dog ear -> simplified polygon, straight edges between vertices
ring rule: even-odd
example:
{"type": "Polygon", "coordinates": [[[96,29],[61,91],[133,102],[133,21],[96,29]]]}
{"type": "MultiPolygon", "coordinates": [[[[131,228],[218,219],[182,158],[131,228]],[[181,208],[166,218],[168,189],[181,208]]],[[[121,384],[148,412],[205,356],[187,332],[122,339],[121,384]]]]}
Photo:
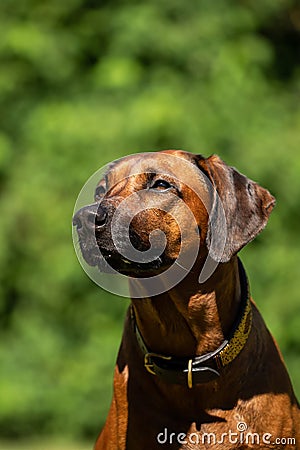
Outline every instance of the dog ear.
{"type": "Polygon", "coordinates": [[[226,262],[249,242],[255,238],[263,229],[266,225],[271,212],[275,204],[275,198],[265,189],[260,186],[256,183],[240,173],[234,168],[227,165],[215,154],[208,158],[197,157],[197,165],[210,180],[213,186],[213,200],[208,227],[206,242],[212,258],[217,261],[226,262]]]}

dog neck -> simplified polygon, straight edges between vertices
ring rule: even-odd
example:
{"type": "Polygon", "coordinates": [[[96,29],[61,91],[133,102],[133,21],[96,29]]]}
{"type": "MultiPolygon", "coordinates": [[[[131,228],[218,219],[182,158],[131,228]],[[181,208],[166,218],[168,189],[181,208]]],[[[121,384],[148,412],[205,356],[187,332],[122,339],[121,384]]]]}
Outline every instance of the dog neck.
{"type": "MultiPolygon", "coordinates": [[[[233,257],[228,263],[219,264],[216,270],[209,280],[200,285],[198,279],[201,267],[200,263],[194,267],[187,277],[174,288],[162,294],[152,297],[137,298],[132,300],[138,327],[148,348],[157,353],[181,357],[200,355],[216,350],[228,335],[235,321],[238,312],[240,301],[240,287],[238,263],[237,257],[233,257]]],[[[131,286],[131,291],[142,290],[144,286],[138,281],[132,281],[131,286]]]]}

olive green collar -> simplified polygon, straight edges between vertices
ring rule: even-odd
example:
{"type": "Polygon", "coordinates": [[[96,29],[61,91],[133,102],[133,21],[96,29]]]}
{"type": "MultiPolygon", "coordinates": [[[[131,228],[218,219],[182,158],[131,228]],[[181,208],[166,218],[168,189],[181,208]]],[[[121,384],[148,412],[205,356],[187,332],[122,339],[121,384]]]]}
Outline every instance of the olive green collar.
{"type": "Polygon", "coordinates": [[[236,359],[246,345],[251,330],[252,320],[252,309],[249,294],[249,290],[247,278],[244,268],[240,260],[238,259],[241,290],[241,303],[239,312],[236,320],[231,332],[218,349],[212,352],[199,356],[181,358],[159,354],[148,349],[137,325],[133,308],[131,305],[131,318],[134,332],[139,347],[143,356],[145,369],[151,374],[155,375],[168,382],[177,384],[186,385],[190,388],[197,384],[210,382],[220,377],[223,368],[236,359]]]}

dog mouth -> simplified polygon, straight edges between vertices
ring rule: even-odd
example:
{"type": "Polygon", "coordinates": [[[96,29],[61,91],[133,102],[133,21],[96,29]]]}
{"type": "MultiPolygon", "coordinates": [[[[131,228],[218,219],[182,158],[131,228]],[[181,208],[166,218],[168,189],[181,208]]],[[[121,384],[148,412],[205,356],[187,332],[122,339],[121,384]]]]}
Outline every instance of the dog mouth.
{"type": "Polygon", "coordinates": [[[141,256],[140,261],[131,260],[128,252],[124,248],[123,254],[119,253],[112,243],[104,243],[97,233],[95,233],[92,239],[84,235],[82,235],[81,230],[77,230],[78,238],[79,236],[78,242],[83,260],[91,267],[97,267],[100,272],[110,274],[117,272],[124,275],[132,277],[149,277],[163,272],[174,262],[170,258],[166,258],[165,255],[158,256],[152,260],[143,262],[143,251],[139,249],[141,256]]]}
{"type": "MultiPolygon", "coordinates": [[[[135,222],[129,222],[128,226],[124,226],[124,222],[120,220],[114,223],[112,219],[116,213],[116,205],[102,201],[100,204],[95,203],[84,207],[77,211],[73,218],[73,222],[78,238],[78,244],[83,261],[92,267],[98,268],[100,272],[112,274],[116,272],[133,277],[148,277],[157,275],[162,273],[170,267],[174,262],[167,249],[167,242],[165,234],[159,227],[149,226],[148,216],[140,216],[134,215],[135,222]]],[[[125,222],[127,218],[125,209],[125,222]]]]}
{"type": "MultiPolygon", "coordinates": [[[[138,278],[142,276],[152,276],[156,273],[158,273],[165,270],[165,266],[161,257],[156,258],[154,261],[144,263],[140,262],[132,261],[119,255],[108,253],[104,258],[105,262],[112,268],[121,274],[130,276],[138,278]]],[[[98,266],[99,270],[103,270],[103,266],[98,266]]]]}
{"type": "Polygon", "coordinates": [[[166,270],[167,266],[160,256],[149,262],[139,262],[133,261],[121,255],[117,252],[112,252],[107,250],[101,249],[98,253],[90,252],[83,256],[85,260],[90,266],[94,266],[98,268],[100,272],[107,273],[112,273],[117,272],[124,275],[132,277],[145,277],[160,273],[166,270]]]}

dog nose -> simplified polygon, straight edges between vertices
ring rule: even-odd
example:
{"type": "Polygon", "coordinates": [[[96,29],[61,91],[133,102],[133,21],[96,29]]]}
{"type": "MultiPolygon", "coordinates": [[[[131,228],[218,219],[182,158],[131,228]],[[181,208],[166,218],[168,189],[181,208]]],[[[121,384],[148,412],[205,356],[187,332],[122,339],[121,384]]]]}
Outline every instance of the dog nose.
{"type": "Polygon", "coordinates": [[[73,220],[73,225],[77,227],[77,231],[83,227],[89,229],[94,229],[95,227],[100,228],[106,224],[107,214],[106,210],[101,206],[93,205],[89,205],[82,208],[74,215],[73,220]]]}

